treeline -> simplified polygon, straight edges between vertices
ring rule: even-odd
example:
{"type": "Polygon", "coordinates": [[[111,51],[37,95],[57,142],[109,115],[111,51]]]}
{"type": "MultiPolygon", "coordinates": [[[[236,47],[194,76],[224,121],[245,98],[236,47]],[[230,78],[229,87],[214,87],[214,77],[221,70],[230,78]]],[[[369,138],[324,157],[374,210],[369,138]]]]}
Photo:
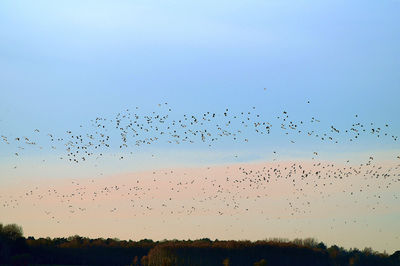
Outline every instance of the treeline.
{"type": "Polygon", "coordinates": [[[324,243],[311,239],[298,239],[291,241],[280,239],[273,239],[253,242],[249,241],[213,241],[207,239],[180,241],[176,240],[154,241],[146,239],[139,241],[127,241],[115,239],[91,239],[75,235],[67,238],[42,238],[36,239],[32,237],[25,238],[21,227],[14,224],[4,226],[0,223],[0,265],[133,265],[140,266],[205,265],[209,266],[218,265],[242,266],[246,265],[257,266],[266,265],[270,266],[321,265],[333,266],[356,265],[400,265],[400,250],[391,255],[375,252],[371,249],[367,248],[361,251],[357,249],[346,250],[335,245],[328,248],[324,243]]]}

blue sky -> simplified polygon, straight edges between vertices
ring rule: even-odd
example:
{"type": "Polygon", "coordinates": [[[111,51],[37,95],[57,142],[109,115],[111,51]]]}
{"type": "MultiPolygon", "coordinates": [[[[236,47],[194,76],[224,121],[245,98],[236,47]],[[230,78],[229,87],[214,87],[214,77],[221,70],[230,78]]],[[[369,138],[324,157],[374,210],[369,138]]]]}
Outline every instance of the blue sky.
{"type": "Polygon", "coordinates": [[[156,1],[67,1],[55,3],[51,1],[6,1],[1,3],[0,31],[1,35],[1,89],[2,93],[1,118],[16,127],[16,119],[35,123],[44,118],[56,123],[60,114],[64,119],[91,118],[100,112],[117,112],[123,108],[138,105],[150,109],[159,102],[169,101],[176,109],[202,110],[217,105],[237,107],[272,105],[277,108],[290,108],[301,111],[304,100],[311,99],[315,107],[321,114],[361,112],[375,119],[385,117],[395,120],[396,100],[399,96],[399,75],[400,63],[398,49],[400,43],[398,9],[399,1],[325,1],[321,4],[317,1],[255,1],[243,3],[236,1],[189,3],[174,1],[167,4],[156,1]],[[264,87],[268,87],[268,95],[262,96],[264,87]]]}
{"type": "MultiPolygon", "coordinates": [[[[0,4],[0,90],[2,97],[0,108],[0,128],[2,133],[9,136],[30,135],[35,127],[45,132],[62,133],[70,129],[75,129],[98,116],[111,117],[124,109],[139,106],[143,114],[156,110],[158,103],[168,102],[177,116],[229,109],[233,112],[246,111],[254,105],[265,120],[271,121],[284,110],[297,120],[306,120],[314,116],[325,122],[325,126],[349,127],[354,121],[354,113],[359,115],[358,121],[366,123],[390,124],[393,134],[400,131],[398,120],[398,100],[400,96],[400,64],[399,1],[323,1],[253,1],[245,3],[241,1],[205,1],[198,3],[175,1],[166,3],[161,1],[66,1],[56,2],[46,1],[5,1],[0,4]]],[[[376,143],[365,137],[369,149],[398,148],[389,141],[376,143]]],[[[277,133],[272,141],[284,146],[288,139],[277,133]]],[[[298,144],[309,145],[313,145],[305,138],[298,144]]],[[[218,147],[224,149],[230,145],[218,147]]]]}

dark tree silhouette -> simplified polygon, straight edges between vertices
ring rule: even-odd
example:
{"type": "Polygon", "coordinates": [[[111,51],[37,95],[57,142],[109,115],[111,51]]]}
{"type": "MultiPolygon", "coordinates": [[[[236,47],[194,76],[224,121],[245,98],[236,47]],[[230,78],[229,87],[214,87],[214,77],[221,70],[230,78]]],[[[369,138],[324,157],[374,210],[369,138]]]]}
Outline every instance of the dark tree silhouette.
{"type": "Polygon", "coordinates": [[[113,239],[92,239],[76,235],[66,238],[42,238],[36,239],[32,237],[24,238],[22,228],[16,224],[6,225],[0,224],[0,265],[47,265],[51,264],[74,265],[124,265],[147,266],[178,266],[182,265],[199,266],[203,265],[212,266],[228,265],[233,266],[304,266],[322,265],[333,266],[367,266],[371,265],[393,266],[400,265],[400,250],[390,255],[379,253],[367,248],[361,251],[357,249],[346,250],[336,245],[327,248],[325,244],[314,239],[296,239],[292,241],[281,239],[276,239],[261,241],[212,241],[207,238],[183,241],[176,240],[156,242],[148,239],[137,241],[113,239]]]}

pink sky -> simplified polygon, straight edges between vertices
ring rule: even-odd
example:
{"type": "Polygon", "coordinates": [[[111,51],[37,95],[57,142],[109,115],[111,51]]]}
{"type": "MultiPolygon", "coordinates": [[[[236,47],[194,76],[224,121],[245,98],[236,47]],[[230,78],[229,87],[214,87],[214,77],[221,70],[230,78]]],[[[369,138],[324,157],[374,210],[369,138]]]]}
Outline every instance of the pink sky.
{"type": "Polygon", "coordinates": [[[128,172],[111,175],[81,178],[42,178],[18,182],[0,188],[0,214],[3,223],[17,223],[23,226],[26,236],[45,237],[67,236],[77,234],[90,237],[117,237],[121,239],[134,239],[151,238],[157,240],[168,238],[191,239],[206,237],[224,239],[247,239],[254,240],[272,237],[315,237],[330,244],[361,248],[371,245],[374,249],[392,251],[400,245],[400,231],[394,224],[399,218],[400,209],[396,192],[399,188],[399,182],[394,182],[396,175],[386,176],[382,174],[398,172],[396,162],[388,162],[379,170],[380,165],[354,166],[323,161],[319,163],[314,161],[294,162],[286,161],[231,164],[207,167],[164,169],[152,171],[128,172]],[[380,173],[379,178],[365,178],[363,174],[380,173]],[[305,178],[301,176],[303,171],[310,174],[305,178]]]}

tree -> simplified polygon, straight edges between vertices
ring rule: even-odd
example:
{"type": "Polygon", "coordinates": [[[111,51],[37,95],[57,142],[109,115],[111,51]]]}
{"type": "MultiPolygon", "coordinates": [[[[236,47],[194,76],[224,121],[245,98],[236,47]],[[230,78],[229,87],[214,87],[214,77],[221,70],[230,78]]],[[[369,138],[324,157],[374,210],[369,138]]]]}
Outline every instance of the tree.
{"type": "Polygon", "coordinates": [[[318,245],[318,243],[316,239],[312,238],[307,238],[303,240],[303,245],[307,247],[311,247],[311,248],[319,246],[318,245]]]}
{"type": "Polygon", "coordinates": [[[141,259],[141,264],[144,266],[146,266],[150,263],[149,262],[148,256],[143,256],[141,259]]]}
{"type": "Polygon", "coordinates": [[[322,242],[321,242],[317,245],[317,249],[318,248],[325,250],[327,249],[327,246],[322,242]]]}
{"type": "Polygon", "coordinates": [[[134,266],[138,266],[139,265],[139,261],[138,256],[135,256],[133,260],[133,264],[134,266]]]}
{"type": "Polygon", "coordinates": [[[390,259],[393,263],[393,265],[400,264],[400,250],[395,252],[390,256],[390,259]]]}
{"type": "Polygon", "coordinates": [[[22,227],[17,225],[18,224],[10,224],[3,226],[2,224],[0,227],[0,235],[6,238],[14,241],[18,239],[19,238],[23,237],[23,231],[22,227]]]}
{"type": "Polygon", "coordinates": [[[254,265],[255,266],[266,266],[267,264],[266,260],[265,259],[261,259],[259,262],[255,262],[254,265]]]}
{"type": "Polygon", "coordinates": [[[229,266],[230,265],[230,261],[229,258],[225,258],[227,259],[224,259],[222,263],[223,265],[224,266],[229,266]]]}

